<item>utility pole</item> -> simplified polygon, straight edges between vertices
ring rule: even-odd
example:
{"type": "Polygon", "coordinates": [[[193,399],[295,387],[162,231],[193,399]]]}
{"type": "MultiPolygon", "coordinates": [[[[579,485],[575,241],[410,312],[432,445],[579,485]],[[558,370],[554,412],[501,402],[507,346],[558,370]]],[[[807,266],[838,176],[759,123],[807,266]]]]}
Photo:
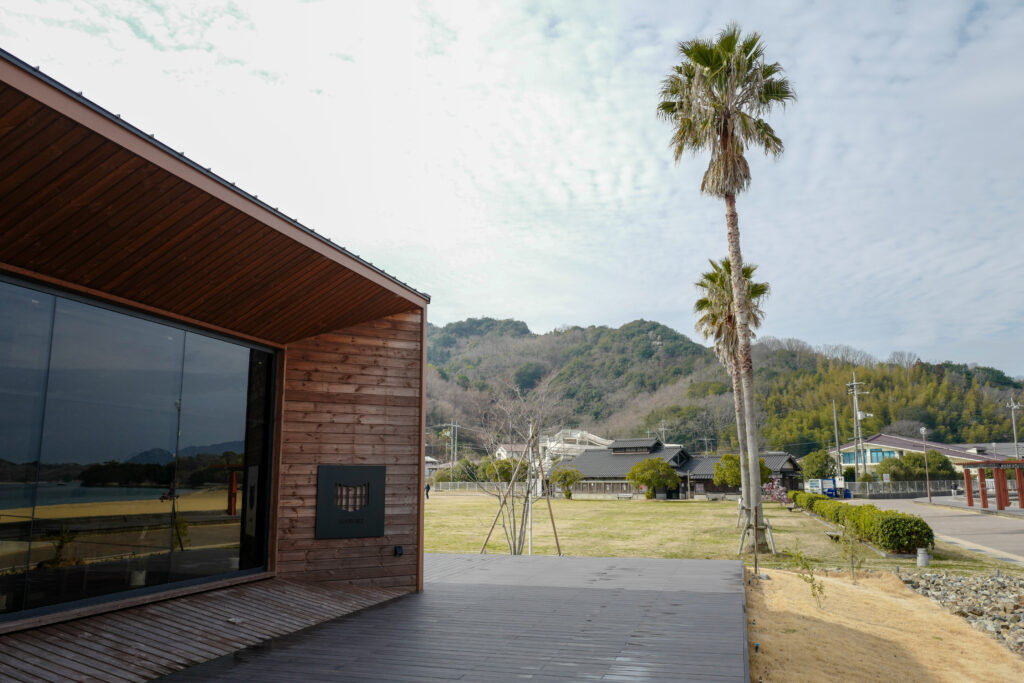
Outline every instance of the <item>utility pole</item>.
{"type": "Polygon", "coordinates": [[[1015,412],[1016,410],[1021,408],[1021,403],[1015,403],[1011,396],[1010,402],[1005,406],[1011,409],[1011,416],[1013,431],[1013,435],[1015,451],[1015,457],[1020,459],[1020,452],[1018,442],[1015,412]]]}
{"type": "Polygon", "coordinates": [[[835,440],[837,448],[837,470],[839,474],[842,474],[842,456],[840,448],[836,402],[833,398],[833,414],[834,422],[835,440]]]}
{"type": "Polygon", "coordinates": [[[455,466],[457,458],[458,448],[458,431],[460,426],[454,417],[450,422],[438,426],[448,428],[449,432],[448,446],[450,450],[449,465],[450,463],[449,476],[448,481],[449,485],[448,490],[453,490],[455,466]]]}
{"type": "Polygon", "coordinates": [[[660,423],[659,431],[662,443],[665,444],[665,434],[667,430],[666,425],[663,418],[660,423]]]}
{"type": "Polygon", "coordinates": [[[920,427],[920,432],[922,440],[922,446],[924,454],[924,459],[926,474],[926,485],[928,498],[928,502],[932,503],[931,496],[929,468],[927,454],[928,452],[926,444],[926,437],[927,429],[924,427],[920,427]]]}
{"type": "Polygon", "coordinates": [[[708,437],[704,436],[706,437],[702,437],[698,438],[704,442],[704,455],[708,455],[709,454],[708,447],[708,442],[714,440],[713,438],[708,437]]]}
{"type": "MultiPolygon", "coordinates": [[[[853,373],[853,381],[845,386],[850,387],[848,391],[853,397],[854,419],[854,436],[856,445],[855,466],[855,471],[857,471],[861,458],[862,445],[863,439],[860,421],[861,417],[858,399],[859,395],[865,395],[870,392],[860,390],[859,387],[865,383],[856,381],[855,371],[853,373]]],[[[866,453],[863,465],[863,470],[866,475],[867,470],[866,453]]]]}

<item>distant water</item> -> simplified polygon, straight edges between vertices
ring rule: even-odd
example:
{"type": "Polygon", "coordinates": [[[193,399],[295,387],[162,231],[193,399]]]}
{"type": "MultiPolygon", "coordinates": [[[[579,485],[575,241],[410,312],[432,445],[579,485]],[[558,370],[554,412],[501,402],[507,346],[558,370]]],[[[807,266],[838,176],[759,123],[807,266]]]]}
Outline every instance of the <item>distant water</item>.
{"type": "MultiPolygon", "coordinates": [[[[37,506],[44,506],[62,504],[159,499],[168,489],[164,488],[106,487],[82,487],[77,481],[66,485],[46,483],[38,485],[37,506]]],[[[20,484],[0,483],[0,510],[27,507],[32,505],[32,487],[20,484]]],[[[194,489],[180,489],[176,489],[179,495],[191,493],[194,489]]]]}

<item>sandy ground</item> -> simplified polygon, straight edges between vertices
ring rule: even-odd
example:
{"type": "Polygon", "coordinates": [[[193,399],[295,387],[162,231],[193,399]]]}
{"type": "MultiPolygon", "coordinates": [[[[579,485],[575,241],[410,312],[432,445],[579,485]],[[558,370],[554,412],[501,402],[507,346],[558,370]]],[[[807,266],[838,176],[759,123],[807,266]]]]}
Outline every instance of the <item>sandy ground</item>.
{"type": "Polygon", "coordinates": [[[751,681],[923,681],[1024,681],[1024,658],[1015,655],[993,639],[972,629],[966,621],[949,613],[929,599],[912,592],[893,574],[880,572],[858,577],[857,584],[851,583],[848,572],[842,576],[815,574],[825,585],[825,597],[819,609],[807,584],[795,573],[779,570],[768,570],[769,580],[755,581],[747,588],[751,681]]]}

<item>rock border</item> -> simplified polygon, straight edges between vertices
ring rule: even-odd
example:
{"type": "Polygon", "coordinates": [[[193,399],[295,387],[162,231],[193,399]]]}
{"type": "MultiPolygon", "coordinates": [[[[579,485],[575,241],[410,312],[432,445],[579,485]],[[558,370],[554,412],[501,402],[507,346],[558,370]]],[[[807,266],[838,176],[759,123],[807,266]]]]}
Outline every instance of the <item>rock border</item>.
{"type": "Polygon", "coordinates": [[[989,635],[1013,652],[1024,658],[1024,577],[1005,576],[998,573],[991,575],[951,575],[947,572],[902,572],[897,575],[907,587],[919,594],[934,600],[953,614],[964,618],[976,630],[989,635]]]}

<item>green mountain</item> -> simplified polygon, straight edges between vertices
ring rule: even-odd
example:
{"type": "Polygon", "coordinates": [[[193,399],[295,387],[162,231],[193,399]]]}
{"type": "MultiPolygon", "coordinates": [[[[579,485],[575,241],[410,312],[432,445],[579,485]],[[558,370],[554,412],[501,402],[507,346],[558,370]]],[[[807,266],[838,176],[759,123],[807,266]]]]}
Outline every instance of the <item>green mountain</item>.
{"type": "MultiPolygon", "coordinates": [[[[527,402],[544,399],[549,424],[584,428],[610,438],[659,434],[694,451],[721,450],[736,447],[730,380],[710,349],[657,322],[638,320],[619,327],[565,327],[539,336],[520,321],[478,318],[428,328],[428,426],[440,425],[455,416],[470,431],[459,439],[467,450],[485,451],[483,432],[496,396],[515,386],[527,402]]],[[[841,345],[816,349],[801,341],[767,338],[754,344],[755,386],[763,447],[801,455],[833,443],[832,400],[836,402],[842,441],[851,436],[853,411],[846,385],[854,371],[870,393],[861,399],[861,410],[874,414],[862,422],[865,435],[880,431],[916,436],[921,425],[930,429],[929,438],[950,443],[1008,441],[1012,436],[1007,400],[1024,386],[995,368],[947,362],[939,364],[920,362],[913,354],[895,353],[887,362],[877,362],[868,355],[841,345]]]]}

